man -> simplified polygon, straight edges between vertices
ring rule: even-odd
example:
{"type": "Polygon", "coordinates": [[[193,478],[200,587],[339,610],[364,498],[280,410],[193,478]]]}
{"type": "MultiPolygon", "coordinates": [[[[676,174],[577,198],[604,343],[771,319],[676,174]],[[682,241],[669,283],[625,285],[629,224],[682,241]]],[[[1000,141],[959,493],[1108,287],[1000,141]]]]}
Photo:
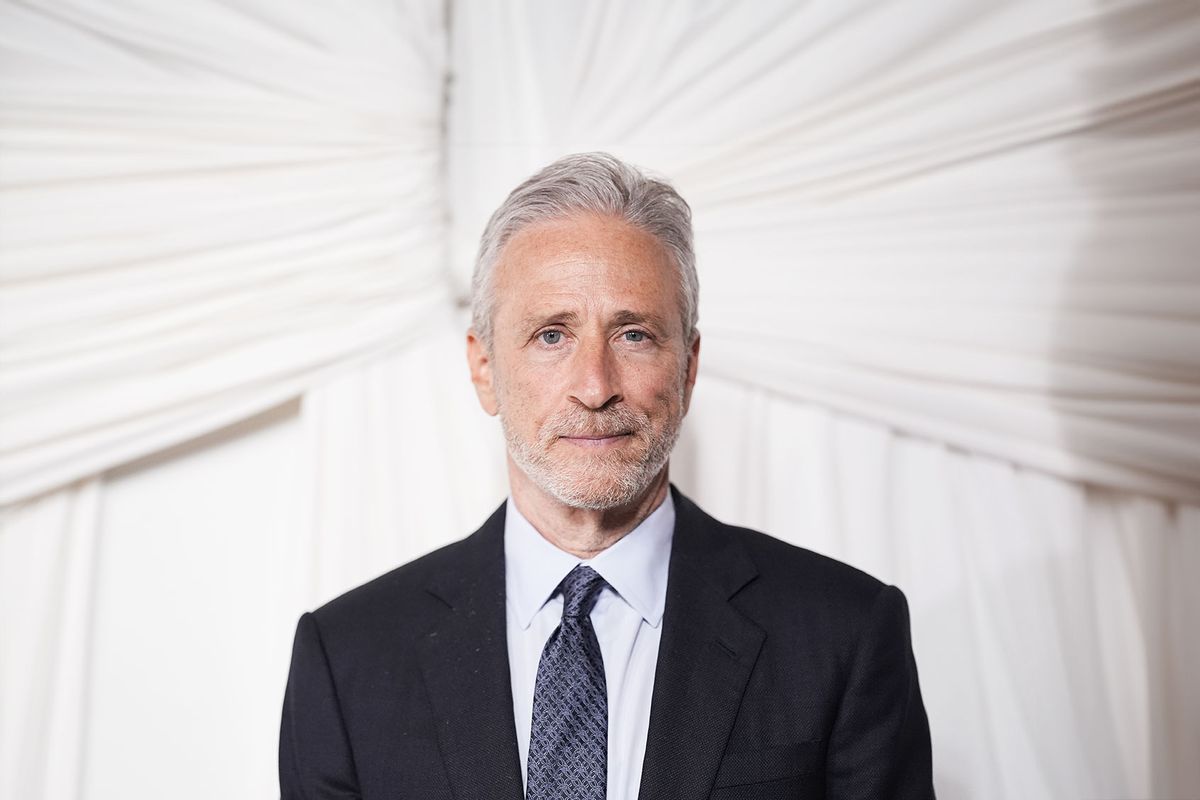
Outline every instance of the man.
{"type": "Polygon", "coordinates": [[[845,565],[758,533],[720,524],[668,485],[668,460],[695,383],[700,349],[690,210],[672,188],[607,155],[565,157],[520,185],[494,214],[483,236],[473,284],[473,324],[467,340],[471,377],[485,412],[499,416],[507,441],[511,496],[474,535],[395,570],[300,618],[284,707],[280,747],[281,794],[290,798],[569,800],[702,798],[932,798],[929,733],[910,645],[906,604],[900,591],[845,565]]]}

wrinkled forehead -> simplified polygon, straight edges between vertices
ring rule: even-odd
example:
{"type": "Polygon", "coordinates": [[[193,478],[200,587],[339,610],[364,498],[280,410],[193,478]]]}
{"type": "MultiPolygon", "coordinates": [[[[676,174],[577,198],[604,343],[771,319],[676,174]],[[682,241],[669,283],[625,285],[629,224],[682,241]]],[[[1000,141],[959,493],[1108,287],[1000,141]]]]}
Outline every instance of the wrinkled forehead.
{"type": "Polygon", "coordinates": [[[523,228],[511,237],[499,255],[493,278],[497,312],[507,325],[536,308],[549,309],[558,304],[571,304],[614,313],[629,312],[679,318],[680,275],[669,253],[656,237],[622,220],[609,217],[587,215],[542,222],[523,228]]]}

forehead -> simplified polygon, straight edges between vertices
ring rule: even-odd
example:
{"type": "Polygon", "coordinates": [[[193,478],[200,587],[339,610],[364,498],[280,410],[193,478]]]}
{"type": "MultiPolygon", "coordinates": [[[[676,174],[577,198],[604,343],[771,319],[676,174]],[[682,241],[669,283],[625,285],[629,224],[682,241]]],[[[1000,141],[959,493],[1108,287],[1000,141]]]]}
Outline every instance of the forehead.
{"type": "Polygon", "coordinates": [[[542,222],[522,228],[506,243],[495,269],[494,286],[497,307],[539,305],[572,300],[596,304],[605,302],[647,305],[676,304],[678,295],[678,277],[676,268],[668,252],[654,236],[620,219],[588,214],[542,222]]]}

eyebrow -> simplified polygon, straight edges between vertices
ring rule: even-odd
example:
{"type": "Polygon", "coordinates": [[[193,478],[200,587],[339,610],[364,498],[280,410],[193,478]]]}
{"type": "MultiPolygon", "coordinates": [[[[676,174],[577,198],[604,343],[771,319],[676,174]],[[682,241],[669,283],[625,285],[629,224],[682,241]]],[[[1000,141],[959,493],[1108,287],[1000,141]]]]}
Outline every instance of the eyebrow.
{"type": "MultiPolygon", "coordinates": [[[[653,328],[662,335],[667,331],[668,327],[664,319],[657,314],[637,312],[630,310],[620,310],[612,316],[612,325],[617,326],[633,324],[638,324],[653,328]]],[[[525,329],[557,324],[568,325],[574,325],[579,323],[580,318],[578,314],[572,311],[560,311],[547,314],[530,314],[521,321],[525,329]]]]}
{"type": "Polygon", "coordinates": [[[617,325],[639,324],[656,329],[659,333],[665,333],[667,330],[666,322],[658,315],[650,313],[643,313],[626,310],[616,312],[612,321],[617,325]]]}
{"type": "Polygon", "coordinates": [[[574,312],[568,311],[561,311],[548,314],[531,314],[525,317],[522,321],[522,327],[528,329],[548,325],[559,324],[572,325],[578,323],[579,319],[578,315],[574,312]]]}

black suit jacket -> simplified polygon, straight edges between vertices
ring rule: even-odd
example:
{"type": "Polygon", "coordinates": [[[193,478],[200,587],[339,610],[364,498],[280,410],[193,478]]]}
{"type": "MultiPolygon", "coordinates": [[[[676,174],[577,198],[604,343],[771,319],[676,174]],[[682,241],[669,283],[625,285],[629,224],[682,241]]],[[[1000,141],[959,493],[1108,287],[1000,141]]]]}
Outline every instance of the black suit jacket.
{"type": "MultiPolygon", "coordinates": [[[[910,643],[907,609],[902,593],[851,567],[756,532],[721,524],[673,489],[677,515],[640,794],[641,800],[817,798],[932,798],[930,739],[910,643]]],[[[504,506],[471,536],[394,570],[300,618],[283,709],[280,749],[281,790],[284,799],[357,798],[364,800],[520,800],[523,796],[507,658],[503,550],[504,506]]]]}

